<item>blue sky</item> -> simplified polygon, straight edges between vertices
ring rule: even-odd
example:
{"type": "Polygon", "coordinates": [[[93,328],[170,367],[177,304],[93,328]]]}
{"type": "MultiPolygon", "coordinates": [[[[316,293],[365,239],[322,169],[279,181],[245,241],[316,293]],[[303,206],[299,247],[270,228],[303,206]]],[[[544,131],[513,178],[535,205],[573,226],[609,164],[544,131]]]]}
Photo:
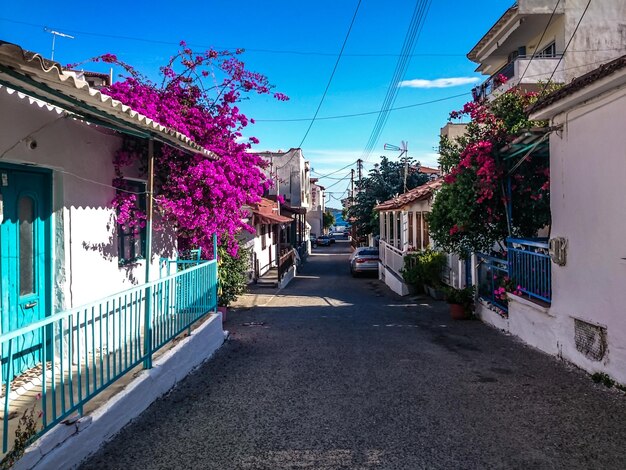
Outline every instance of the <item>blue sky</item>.
{"type": "MultiPolygon", "coordinates": [[[[279,91],[287,94],[291,101],[279,102],[268,97],[254,97],[241,103],[240,108],[258,122],[247,131],[260,139],[259,150],[284,150],[299,146],[309,125],[309,121],[270,121],[312,117],[320,102],[357,5],[358,0],[274,1],[240,1],[236,3],[211,0],[203,2],[167,3],[163,8],[156,2],[141,1],[116,3],[28,1],[28,8],[20,8],[15,1],[0,12],[0,39],[50,57],[53,36],[43,30],[44,26],[71,35],[76,39],[56,38],[55,59],[64,64],[79,62],[107,52],[113,53],[149,76],[155,77],[159,67],[178,50],[178,41],[185,40],[194,48],[246,48],[242,57],[248,69],[266,74],[279,91]]],[[[514,1],[480,0],[469,2],[454,0],[433,0],[403,79],[413,85],[400,87],[393,107],[401,107],[466,94],[460,97],[391,112],[377,144],[364,165],[366,173],[382,154],[395,158],[397,152],[383,150],[384,143],[398,144],[407,140],[410,155],[426,165],[435,166],[439,129],[446,123],[448,114],[470,99],[470,89],[485,78],[474,72],[476,66],[464,56],[514,1]],[[440,79],[456,79],[443,84],[440,79]]],[[[362,0],[352,30],[318,117],[323,117],[379,111],[390,83],[415,5],[413,0],[362,0]]],[[[315,121],[302,146],[304,153],[317,175],[327,174],[347,165],[362,156],[377,118],[376,113],[357,117],[315,121]]],[[[336,183],[329,191],[330,205],[334,206],[349,182],[328,178],[321,181],[327,186],[336,183]]],[[[331,178],[342,178],[350,173],[348,168],[335,174],[331,178]]],[[[93,70],[103,70],[97,66],[88,66],[93,70]]]]}

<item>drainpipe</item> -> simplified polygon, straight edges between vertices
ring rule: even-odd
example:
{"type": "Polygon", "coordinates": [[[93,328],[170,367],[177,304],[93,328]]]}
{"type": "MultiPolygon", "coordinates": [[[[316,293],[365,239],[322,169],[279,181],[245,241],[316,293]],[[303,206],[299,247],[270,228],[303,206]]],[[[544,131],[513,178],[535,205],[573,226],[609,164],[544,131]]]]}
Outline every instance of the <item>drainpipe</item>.
{"type": "MultiPolygon", "coordinates": [[[[152,253],[152,231],[153,209],[154,179],[154,141],[151,137],[148,141],[148,169],[147,196],[146,231],[146,257],[145,282],[150,283],[150,272],[152,253]]],[[[145,293],[146,297],[144,327],[144,351],[145,357],[143,365],[144,369],[148,369],[152,368],[152,288],[147,286],[145,293]]]]}

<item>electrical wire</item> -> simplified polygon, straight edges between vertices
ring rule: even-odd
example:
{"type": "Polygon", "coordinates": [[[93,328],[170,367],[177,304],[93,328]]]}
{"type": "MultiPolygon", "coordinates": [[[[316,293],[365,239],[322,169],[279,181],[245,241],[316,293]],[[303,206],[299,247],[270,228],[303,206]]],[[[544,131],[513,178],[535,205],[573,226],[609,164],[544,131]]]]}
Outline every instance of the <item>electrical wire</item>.
{"type": "Polygon", "coordinates": [[[546,82],[538,96],[542,96],[550,83],[553,77],[568,49],[582,21],[586,14],[591,3],[591,0],[589,0],[570,38],[563,52],[549,78],[546,82]]]}
{"type": "MultiPolygon", "coordinates": [[[[389,108],[382,111],[387,112],[401,110],[431,104],[465,96],[472,94],[469,92],[465,92],[463,93],[433,100],[396,107],[389,108]]],[[[351,114],[317,117],[317,121],[326,120],[348,118],[369,115],[382,113],[380,109],[377,111],[371,111],[351,114]]],[[[313,118],[294,118],[290,119],[255,119],[255,122],[295,122],[311,120],[313,118]]]]}
{"type": "Polygon", "coordinates": [[[320,175],[319,178],[327,177],[333,175],[342,171],[357,163],[357,161],[354,161],[343,167],[337,170],[332,172],[325,175],[323,175],[320,173],[314,170],[311,170],[312,173],[317,173],[315,174],[320,175]]]}
{"type": "Polygon", "coordinates": [[[518,81],[518,85],[520,84],[532,62],[532,61],[536,56],[538,49],[539,51],[539,46],[542,42],[545,35],[549,27],[560,2],[560,0],[557,1],[553,10],[544,29],[538,42],[537,43],[538,47],[534,51],[530,59],[526,65],[526,67],[519,80],[518,81]]]}
{"type": "Polygon", "coordinates": [[[357,16],[358,11],[360,7],[362,0],[358,0],[358,2],[348,29],[339,53],[335,62],[333,69],[326,86],[320,101],[307,129],[304,136],[301,141],[298,147],[301,148],[309,133],[315,121],[324,101],[337,69],[349,37],[353,26],[357,16]]]}
{"type": "MultiPolygon", "coordinates": [[[[336,57],[337,53],[317,51],[284,50],[253,48],[241,48],[218,46],[211,46],[194,43],[189,43],[189,47],[194,47],[224,49],[228,50],[235,49],[242,49],[247,52],[265,53],[274,54],[286,54],[308,56],[319,56],[336,57]]],[[[168,41],[128,36],[117,35],[76,30],[70,28],[58,27],[58,29],[79,35],[126,40],[165,45],[179,46],[179,42],[173,41],[168,41]]],[[[466,54],[461,53],[435,52],[414,53],[411,57],[465,57],[466,54]]],[[[400,54],[390,53],[344,53],[343,57],[398,57],[400,54]]],[[[14,20],[8,18],[0,17],[0,21],[39,28],[44,28],[46,25],[14,20]]]]}
{"type": "Polygon", "coordinates": [[[366,162],[378,140],[387,121],[389,114],[388,109],[393,107],[399,89],[398,84],[403,79],[407,69],[411,53],[412,53],[417,39],[422,29],[426,15],[430,6],[431,0],[422,0],[417,2],[401,49],[401,54],[390,82],[377,119],[364,150],[361,159],[366,162]]]}
{"type": "Polygon", "coordinates": [[[329,189],[335,186],[343,181],[344,181],[350,177],[352,173],[350,171],[345,177],[338,181],[326,187],[326,189],[329,189]]]}

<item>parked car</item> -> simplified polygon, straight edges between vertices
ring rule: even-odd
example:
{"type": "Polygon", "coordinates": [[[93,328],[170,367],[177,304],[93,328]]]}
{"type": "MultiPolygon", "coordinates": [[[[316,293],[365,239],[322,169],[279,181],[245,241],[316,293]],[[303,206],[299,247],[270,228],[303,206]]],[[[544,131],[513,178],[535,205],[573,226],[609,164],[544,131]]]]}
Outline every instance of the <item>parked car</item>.
{"type": "Polygon", "coordinates": [[[331,245],[332,244],[336,242],[336,238],[335,237],[332,233],[328,235],[328,236],[330,240],[331,245]]]}
{"type": "Polygon", "coordinates": [[[318,246],[330,246],[331,242],[331,241],[330,237],[323,235],[318,237],[316,241],[318,246]]]}
{"type": "Polygon", "coordinates": [[[351,274],[355,276],[360,273],[371,272],[378,272],[379,250],[377,247],[360,247],[355,250],[350,258],[350,266],[351,274]]]}

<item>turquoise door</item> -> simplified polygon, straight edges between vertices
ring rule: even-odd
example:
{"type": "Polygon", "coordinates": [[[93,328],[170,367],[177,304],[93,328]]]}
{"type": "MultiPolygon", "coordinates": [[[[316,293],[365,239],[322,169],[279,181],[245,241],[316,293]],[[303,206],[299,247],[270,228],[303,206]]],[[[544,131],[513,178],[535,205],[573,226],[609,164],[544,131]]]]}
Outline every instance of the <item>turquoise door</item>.
{"type": "MultiPolygon", "coordinates": [[[[49,309],[50,268],[51,264],[50,247],[51,185],[49,172],[35,171],[16,166],[0,165],[0,216],[3,220],[0,225],[1,321],[2,333],[21,328],[45,317],[49,309]]],[[[38,364],[42,356],[42,330],[37,330],[19,337],[13,344],[13,354],[12,375],[16,375],[38,364]]],[[[6,376],[8,362],[8,349],[3,347],[2,356],[3,376],[6,376]]]]}

